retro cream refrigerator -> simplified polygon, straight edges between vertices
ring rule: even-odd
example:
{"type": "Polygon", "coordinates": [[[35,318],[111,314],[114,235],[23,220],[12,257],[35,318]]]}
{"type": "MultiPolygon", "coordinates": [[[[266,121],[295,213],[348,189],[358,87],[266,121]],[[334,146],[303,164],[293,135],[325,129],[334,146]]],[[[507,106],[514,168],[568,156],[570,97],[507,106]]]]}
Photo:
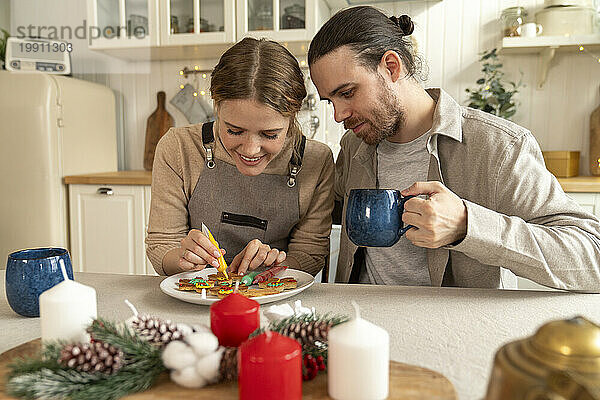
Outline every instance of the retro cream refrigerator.
{"type": "Polygon", "coordinates": [[[69,232],[67,188],[63,183],[63,177],[69,175],[117,170],[117,144],[115,116],[115,99],[112,91],[106,87],[70,77],[48,75],[43,73],[14,73],[0,70],[0,255],[1,269],[5,267],[8,254],[14,250],[31,247],[58,246],[68,248],[69,232]]]}

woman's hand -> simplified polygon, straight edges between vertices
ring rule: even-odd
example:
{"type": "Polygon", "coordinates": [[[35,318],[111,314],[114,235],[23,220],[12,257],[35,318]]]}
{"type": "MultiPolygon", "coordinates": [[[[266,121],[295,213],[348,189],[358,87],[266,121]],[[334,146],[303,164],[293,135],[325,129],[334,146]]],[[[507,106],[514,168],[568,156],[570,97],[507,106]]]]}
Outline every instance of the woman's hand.
{"type": "Polygon", "coordinates": [[[226,254],[225,249],[221,249],[220,252],[200,230],[192,229],[185,238],[181,240],[180,255],[178,263],[178,267],[184,271],[195,270],[202,270],[209,264],[214,267],[218,267],[219,266],[217,258],[222,254],[226,254]]]}
{"type": "Polygon", "coordinates": [[[274,265],[279,264],[286,259],[286,252],[273,248],[257,239],[254,239],[248,243],[244,249],[238,254],[234,258],[229,267],[229,271],[236,272],[241,275],[245,274],[247,271],[256,269],[261,265],[271,266],[274,265]]]}

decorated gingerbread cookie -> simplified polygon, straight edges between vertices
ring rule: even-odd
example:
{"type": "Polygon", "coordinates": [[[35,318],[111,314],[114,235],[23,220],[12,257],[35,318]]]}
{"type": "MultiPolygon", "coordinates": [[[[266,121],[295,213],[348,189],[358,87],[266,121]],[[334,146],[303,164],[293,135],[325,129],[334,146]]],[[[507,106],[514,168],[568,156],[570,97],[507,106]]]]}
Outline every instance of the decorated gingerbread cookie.
{"type": "Polygon", "coordinates": [[[195,285],[188,282],[182,282],[182,280],[180,280],[177,284],[177,290],[186,291],[194,291],[195,289],[195,285]]]}
{"type": "Polygon", "coordinates": [[[284,290],[297,288],[297,281],[293,278],[274,278],[274,277],[264,282],[260,282],[259,285],[260,288],[277,288],[281,287],[284,290]]]}
{"type": "Polygon", "coordinates": [[[209,281],[215,282],[215,284],[223,283],[227,283],[232,284],[233,280],[230,275],[227,279],[221,272],[220,272],[216,274],[212,274],[208,275],[206,279],[209,281]]]}
{"type": "Polygon", "coordinates": [[[245,292],[243,294],[247,297],[258,297],[275,294],[281,293],[283,291],[283,287],[281,286],[279,287],[264,288],[254,289],[249,289],[245,292]]]}
{"type": "Polygon", "coordinates": [[[179,279],[179,280],[177,284],[177,288],[178,290],[187,291],[194,291],[199,280],[200,281],[204,279],[200,277],[194,277],[196,278],[186,279],[179,279]]]}
{"type": "Polygon", "coordinates": [[[228,275],[234,282],[237,281],[242,281],[240,280],[244,277],[243,276],[238,274],[239,273],[227,271],[228,275]]]}
{"type": "Polygon", "coordinates": [[[215,285],[214,284],[213,282],[206,280],[202,278],[195,278],[190,280],[190,284],[194,284],[196,289],[206,289],[210,288],[215,285]]]}
{"type": "MultiPolygon", "coordinates": [[[[208,294],[214,296],[218,296],[218,293],[222,290],[227,290],[231,289],[235,290],[235,284],[229,283],[230,284],[222,283],[217,283],[216,285],[209,289],[208,290],[208,294]]],[[[238,290],[240,294],[248,290],[248,286],[241,284],[239,285],[238,286],[238,290]]]]}

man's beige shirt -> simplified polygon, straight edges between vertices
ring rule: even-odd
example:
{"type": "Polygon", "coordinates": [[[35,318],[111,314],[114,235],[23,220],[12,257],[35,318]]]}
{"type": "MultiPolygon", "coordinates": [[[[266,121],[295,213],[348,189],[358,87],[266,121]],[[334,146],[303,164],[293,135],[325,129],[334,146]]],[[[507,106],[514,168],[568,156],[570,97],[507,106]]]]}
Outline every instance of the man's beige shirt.
{"type": "MultiPolygon", "coordinates": [[[[567,196],[554,176],[546,169],[540,149],[533,135],[526,129],[511,122],[481,111],[461,106],[441,89],[431,89],[427,91],[436,102],[433,124],[427,146],[430,157],[428,180],[439,181],[464,200],[468,216],[466,237],[457,245],[427,251],[428,267],[433,286],[441,286],[446,266],[451,268],[451,284],[462,287],[516,288],[516,275],[549,287],[581,291],[600,292],[600,224],[597,218],[581,209],[576,202],[567,196]]],[[[335,200],[344,200],[342,230],[336,282],[349,282],[357,247],[350,242],[345,231],[345,206],[349,190],[353,188],[376,188],[376,146],[366,144],[349,130],[341,140],[341,151],[336,164],[335,200]]]]}

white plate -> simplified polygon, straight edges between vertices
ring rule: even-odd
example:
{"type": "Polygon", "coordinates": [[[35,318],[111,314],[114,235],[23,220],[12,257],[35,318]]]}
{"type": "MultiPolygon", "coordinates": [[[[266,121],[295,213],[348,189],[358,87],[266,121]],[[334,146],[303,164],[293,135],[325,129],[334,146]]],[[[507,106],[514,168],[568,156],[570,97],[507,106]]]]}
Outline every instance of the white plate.
{"type": "MultiPolygon", "coordinates": [[[[208,297],[204,300],[199,292],[181,291],[176,289],[179,279],[190,279],[196,277],[208,278],[208,275],[218,272],[215,268],[206,268],[200,271],[185,272],[170,276],[163,280],[160,284],[160,289],[166,294],[177,299],[194,304],[209,305],[219,300],[219,298],[208,297]]],[[[289,290],[285,290],[281,293],[251,298],[261,304],[264,304],[281,300],[295,295],[310,287],[314,282],[314,277],[306,272],[293,269],[287,269],[275,275],[277,277],[291,277],[297,280],[297,288],[289,290]]],[[[258,287],[258,285],[253,286],[258,287]]]]}

